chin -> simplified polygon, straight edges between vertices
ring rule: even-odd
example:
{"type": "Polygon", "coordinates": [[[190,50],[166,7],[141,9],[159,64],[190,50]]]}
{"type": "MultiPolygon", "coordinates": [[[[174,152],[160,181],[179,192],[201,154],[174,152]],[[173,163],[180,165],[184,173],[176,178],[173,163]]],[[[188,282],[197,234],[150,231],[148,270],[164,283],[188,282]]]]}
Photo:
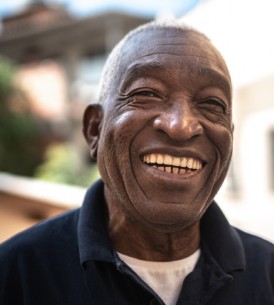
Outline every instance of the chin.
{"type": "Polygon", "coordinates": [[[196,204],[193,202],[187,204],[181,203],[161,203],[153,201],[141,201],[146,203],[140,203],[132,202],[132,207],[127,209],[127,213],[131,214],[130,217],[135,219],[138,223],[160,231],[169,232],[169,233],[178,231],[186,229],[193,226],[199,222],[205,211],[207,207],[205,203],[196,204]]]}

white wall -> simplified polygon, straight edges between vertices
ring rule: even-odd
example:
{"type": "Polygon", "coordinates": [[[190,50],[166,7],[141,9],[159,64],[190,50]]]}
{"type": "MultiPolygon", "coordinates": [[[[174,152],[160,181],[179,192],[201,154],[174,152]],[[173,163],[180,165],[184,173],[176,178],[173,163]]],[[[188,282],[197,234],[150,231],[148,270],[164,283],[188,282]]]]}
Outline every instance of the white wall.
{"type": "Polygon", "coordinates": [[[271,176],[271,155],[269,134],[271,130],[274,130],[274,109],[256,112],[246,118],[241,131],[241,140],[239,144],[240,160],[240,171],[242,174],[242,196],[251,203],[255,203],[263,201],[272,201],[274,206],[274,192],[271,188],[270,178],[271,176]]]}
{"type": "Polygon", "coordinates": [[[274,48],[273,30],[274,26],[274,0],[205,0],[190,13],[182,18],[186,23],[205,33],[222,53],[228,65],[234,86],[234,121],[236,125],[234,135],[234,168],[239,189],[239,193],[233,196],[227,192],[229,181],[225,182],[217,197],[218,201],[228,217],[233,224],[246,230],[262,236],[274,241],[274,194],[270,187],[270,152],[269,131],[274,128],[274,62],[273,58],[274,48]]]}
{"type": "Polygon", "coordinates": [[[274,13],[274,0],[205,0],[187,15],[182,17],[184,21],[205,33],[219,49],[224,56],[227,62],[231,72],[235,87],[237,87],[267,75],[274,73],[274,62],[273,58],[274,50],[274,41],[273,37],[274,21],[273,15],[274,13]]]}

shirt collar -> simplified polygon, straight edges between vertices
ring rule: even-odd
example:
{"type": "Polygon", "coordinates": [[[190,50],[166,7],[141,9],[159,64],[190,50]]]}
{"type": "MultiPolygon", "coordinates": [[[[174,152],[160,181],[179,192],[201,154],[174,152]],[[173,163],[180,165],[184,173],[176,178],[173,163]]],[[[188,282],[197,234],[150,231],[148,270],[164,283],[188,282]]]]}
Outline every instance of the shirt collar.
{"type": "Polygon", "coordinates": [[[98,180],[89,188],[87,192],[82,206],[80,212],[78,227],[78,237],[80,256],[82,266],[86,261],[91,260],[114,261],[114,252],[111,246],[110,239],[107,232],[107,209],[105,200],[104,195],[104,185],[102,180],[98,180]]]}
{"type": "MultiPolygon", "coordinates": [[[[80,258],[82,265],[89,260],[98,260],[112,262],[117,261],[117,254],[112,248],[110,239],[107,230],[107,208],[104,196],[104,185],[102,180],[98,180],[87,191],[83,204],[80,211],[80,215],[78,227],[78,235],[80,258]]],[[[201,240],[207,247],[215,261],[227,272],[235,270],[241,270],[245,268],[245,257],[242,243],[236,229],[231,226],[216,203],[214,201],[206,212],[201,221],[201,240]]]]}
{"type": "Polygon", "coordinates": [[[207,210],[203,217],[201,221],[201,240],[206,244],[207,248],[214,259],[226,272],[228,272],[245,269],[246,263],[244,248],[241,240],[236,228],[232,227],[229,223],[221,210],[217,204],[214,201],[207,210]]]}

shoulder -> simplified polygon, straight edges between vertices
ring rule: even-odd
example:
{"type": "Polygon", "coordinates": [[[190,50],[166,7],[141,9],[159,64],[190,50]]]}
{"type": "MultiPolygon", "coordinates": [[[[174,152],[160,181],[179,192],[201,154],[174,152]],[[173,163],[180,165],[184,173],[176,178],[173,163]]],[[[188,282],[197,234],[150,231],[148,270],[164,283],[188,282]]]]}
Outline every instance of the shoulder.
{"type": "Polygon", "coordinates": [[[252,266],[262,270],[262,267],[266,268],[265,270],[272,274],[274,279],[274,244],[262,238],[252,234],[243,231],[238,229],[236,229],[239,235],[243,245],[246,259],[247,266],[252,266]]]}
{"type": "Polygon", "coordinates": [[[268,241],[265,239],[260,237],[253,234],[248,233],[237,228],[238,229],[236,229],[241,239],[246,250],[258,249],[259,253],[266,253],[273,254],[274,256],[274,244],[269,241],[268,241]]]}
{"type": "Polygon", "coordinates": [[[49,252],[49,249],[64,247],[66,243],[70,240],[70,242],[77,238],[77,228],[79,213],[78,209],[60,215],[58,216],[42,222],[18,234],[6,241],[0,245],[0,264],[1,266],[5,261],[9,261],[25,254],[31,255],[29,254],[35,255],[35,253],[40,252],[42,248],[44,253],[49,252]]]}
{"type": "Polygon", "coordinates": [[[77,285],[81,278],[81,269],[78,244],[77,233],[79,210],[74,210],[43,222],[15,236],[3,243],[0,247],[0,304],[41,304],[41,298],[44,300],[42,304],[69,304],[68,298],[70,294],[71,279],[76,279],[74,284],[77,285]]]}

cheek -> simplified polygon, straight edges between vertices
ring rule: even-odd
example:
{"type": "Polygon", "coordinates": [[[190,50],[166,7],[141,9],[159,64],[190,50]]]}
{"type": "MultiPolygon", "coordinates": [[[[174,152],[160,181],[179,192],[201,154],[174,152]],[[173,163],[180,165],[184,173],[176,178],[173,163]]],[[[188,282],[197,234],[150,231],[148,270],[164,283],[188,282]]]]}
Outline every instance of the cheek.
{"type": "Polygon", "coordinates": [[[222,161],[226,161],[231,158],[233,143],[233,139],[231,130],[230,130],[223,128],[223,130],[216,135],[212,140],[215,141],[215,144],[220,153],[222,160],[222,161]]]}
{"type": "Polygon", "coordinates": [[[233,142],[233,136],[232,127],[229,127],[229,124],[225,125],[218,124],[211,122],[213,123],[208,123],[205,129],[210,140],[213,144],[217,152],[220,156],[222,162],[230,158],[232,150],[233,142]]]}
{"type": "Polygon", "coordinates": [[[224,180],[227,173],[229,167],[232,154],[233,140],[232,133],[232,129],[219,125],[217,129],[215,125],[213,129],[209,129],[209,134],[210,140],[213,144],[215,148],[216,154],[216,158],[215,169],[216,177],[215,176],[214,194],[218,191],[224,180]]]}
{"type": "Polygon", "coordinates": [[[135,115],[136,116],[133,111],[129,111],[119,114],[115,114],[115,115],[112,121],[112,124],[109,124],[116,129],[120,129],[119,130],[124,128],[131,122],[135,115]]]}
{"type": "Polygon", "coordinates": [[[102,171],[109,176],[117,176],[124,171],[124,168],[128,166],[130,162],[129,157],[129,151],[131,143],[135,133],[133,124],[134,120],[131,112],[127,112],[120,115],[110,116],[105,118],[105,121],[103,125],[99,142],[98,151],[98,163],[99,171],[103,177],[102,171]]]}
{"type": "Polygon", "coordinates": [[[132,142],[142,129],[146,126],[148,119],[143,111],[138,111],[137,109],[133,109],[124,112],[120,114],[115,113],[112,119],[110,119],[107,125],[105,132],[106,137],[110,138],[110,139],[115,145],[115,149],[124,151],[125,149],[128,150],[132,142]]]}
{"type": "Polygon", "coordinates": [[[130,202],[138,196],[138,188],[136,188],[136,183],[133,169],[136,161],[136,155],[132,151],[132,142],[137,134],[140,126],[139,122],[136,118],[136,110],[133,116],[130,112],[118,116],[114,118],[105,119],[105,122],[102,127],[101,137],[99,142],[98,153],[98,166],[101,176],[111,195],[112,200],[120,204],[120,208],[127,212],[130,208],[130,202]],[[132,189],[137,191],[132,192],[132,189]]]}

